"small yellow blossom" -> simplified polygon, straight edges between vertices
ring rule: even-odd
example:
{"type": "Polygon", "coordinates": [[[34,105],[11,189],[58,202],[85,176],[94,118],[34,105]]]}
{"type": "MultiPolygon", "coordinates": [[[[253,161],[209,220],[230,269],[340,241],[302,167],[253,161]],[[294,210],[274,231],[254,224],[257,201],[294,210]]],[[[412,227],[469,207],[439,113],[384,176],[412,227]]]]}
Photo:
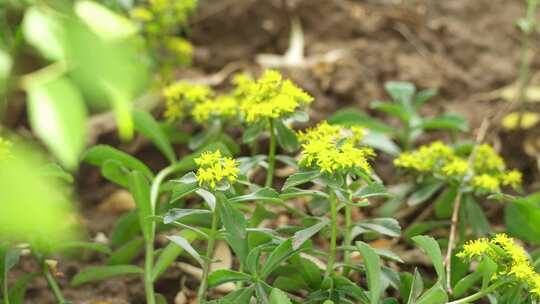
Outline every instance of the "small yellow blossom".
{"type": "Polygon", "coordinates": [[[238,109],[238,104],[236,99],[230,96],[220,96],[214,99],[209,99],[199,103],[195,104],[191,113],[195,122],[202,123],[212,118],[217,117],[223,117],[228,118],[236,116],[238,109]]]}
{"type": "Polygon", "coordinates": [[[490,145],[486,144],[480,144],[476,149],[476,154],[474,162],[474,168],[476,172],[482,172],[497,171],[495,172],[501,171],[505,169],[505,162],[490,145]]]}
{"type": "Polygon", "coordinates": [[[372,168],[367,160],[375,155],[374,151],[370,148],[366,147],[357,147],[365,131],[359,128],[349,129],[334,125],[330,125],[326,122],[322,122],[317,127],[310,129],[305,132],[299,132],[299,139],[302,143],[302,152],[300,158],[300,162],[303,166],[310,167],[316,167],[323,173],[333,174],[337,172],[347,172],[356,169],[362,170],[363,172],[370,173],[372,168]]]}
{"type": "Polygon", "coordinates": [[[207,187],[210,189],[214,189],[221,183],[227,182],[231,184],[235,182],[237,179],[239,171],[238,166],[235,160],[229,157],[223,157],[220,151],[216,150],[215,152],[209,152],[209,151],[202,153],[200,157],[196,158],[195,162],[199,167],[196,173],[196,177],[198,182],[201,187],[207,187]]]}
{"type": "Polygon", "coordinates": [[[193,51],[193,45],[187,40],[179,37],[173,36],[175,37],[168,37],[163,40],[163,44],[167,49],[176,59],[179,63],[183,65],[187,65],[191,64],[192,57],[193,51]]]}
{"type": "Polygon", "coordinates": [[[11,141],[4,139],[1,136],[0,138],[0,161],[8,159],[12,157],[11,150],[12,152],[12,145],[11,141]]]}
{"type": "Polygon", "coordinates": [[[415,170],[423,173],[431,171],[436,171],[441,165],[450,160],[453,159],[453,152],[452,148],[439,141],[435,141],[429,145],[425,145],[414,151],[402,153],[398,158],[393,161],[395,165],[402,168],[415,170]]]}
{"type": "Polygon", "coordinates": [[[467,172],[469,168],[468,163],[468,161],[462,158],[457,157],[452,160],[443,166],[441,170],[443,174],[444,175],[450,177],[454,176],[457,177],[463,177],[467,172]]]}
{"type": "Polygon", "coordinates": [[[166,109],[164,114],[167,119],[172,120],[180,119],[186,116],[194,105],[200,103],[207,101],[213,97],[214,93],[208,86],[189,83],[190,82],[181,81],[166,87],[163,91],[163,94],[166,99],[166,109]]]}
{"type": "Polygon", "coordinates": [[[521,185],[522,181],[522,174],[520,171],[516,170],[510,170],[512,171],[505,172],[502,176],[501,180],[502,184],[506,186],[510,186],[515,189],[519,187],[521,185]]]}
{"type": "Polygon", "coordinates": [[[483,255],[488,253],[491,249],[489,244],[489,240],[485,238],[479,238],[481,239],[473,240],[468,242],[463,246],[463,250],[459,253],[457,255],[458,257],[463,258],[469,258],[469,259],[482,256],[483,255]]]}
{"type": "Polygon", "coordinates": [[[309,104],[313,99],[312,97],[294,84],[289,80],[283,80],[279,72],[272,70],[267,70],[258,81],[251,81],[245,76],[240,76],[235,79],[237,86],[235,90],[235,95],[241,96],[240,107],[240,111],[245,121],[249,123],[269,118],[280,118],[291,114],[301,107],[309,104]]]}
{"type": "Polygon", "coordinates": [[[472,185],[475,187],[485,191],[492,192],[498,192],[500,189],[500,181],[495,177],[491,175],[487,174],[480,174],[482,175],[474,176],[472,180],[472,185]]]}

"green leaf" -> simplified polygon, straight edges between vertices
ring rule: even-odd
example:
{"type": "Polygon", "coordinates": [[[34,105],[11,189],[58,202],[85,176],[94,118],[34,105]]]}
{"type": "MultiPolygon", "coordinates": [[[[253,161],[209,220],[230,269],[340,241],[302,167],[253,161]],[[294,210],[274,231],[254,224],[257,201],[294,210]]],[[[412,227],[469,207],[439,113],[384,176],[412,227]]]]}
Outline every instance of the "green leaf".
{"type": "Polygon", "coordinates": [[[328,118],[328,123],[333,124],[342,125],[347,127],[352,126],[362,126],[374,131],[382,133],[392,133],[394,130],[385,123],[379,120],[375,119],[363,112],[355,108],[345,108],[335,112],[333,115],[328,118]]]}
{"type": "Polygon", "coordinates": [[[68,79],[62,78],[58,78],[50,81],[42,80],[37,80],[29,85],[27,89],[28,93],[28,110],[30,123],[34,132],[38,136],[60,161],[65,166],[71,169],[75,169],[78,165],[80,155],[84,149],[86,144],[86,124],[87,116],[86,109],[83,98],[78,90],[68,79]]]}
{"type": "Polygon", "coordinates": [[[398,118],[403,121],[408,121],[410,117],[410,113],[409,113],[405,110],[401,104],[394,103],[390,101],[374,101],[370,103],[370,108],[379,111],[383,112],[387,114],[398,118]]]}
{"type": "Polygon", "coordinates": [[[195,191],[196,195],[197,194],[204,199],[204,200],[208,205],[209,209],[213,211],[215,210],[216,202],[216,197],[210,192],[204,189],[200,188],[195,191]]]}
{"type": "Polygon", "coordinates": [[[436,283],[428,290],[421,296],[415,304],[444,304],[448,302],[448,296],[442,284],[440,281],[436,283]]]}
{"type": "Polygon", "coordinates": [[[194,258],[201,266],[205,264],[204,263],[203,259],[195,249],[191,246],[190,241],[189,241],[181,236],[176,235],[174,236],[167,236],[167,239],[174,243],[182,248],[194,258]]]}
{"type": "Polygon", "coordinates": [[[225,228],[227,241],[231,247],[240,259],[243,264],[248,253],[247,234],[246,230],[247,224],[243,214],[232,206],[228,201],[224,195],[220,192],[219,197],[219,204],[221,204],[220,215],[221,220],[225,228]]]}
{"type": "Polygon", "coordinates": [[[309,171],[299,172],[292,175],[287,178],[283,186],[282,190],[287,190],[288,188],[303,184],[314,180],[315,179],[320,176],[320,172],[317,170],[312,170],[314,171],[309,171]]]}
{"type": "Polygon", "coordinates": [[[208,284],[209,288],[212,288],[222,284],[230,282],[247,281],[251,281],[252,277],[247,274],[231,270],[225,269],[221,269],[214,271],[209,275],[208,280],[208,284]]]}
{"type": "Polygon", "coordinates": [[[133,118],[135,130],[136,130],[152,141],[157,147],[166,157],[169,162],[172,163],[176,162],[176,154],[173,148],[166,135],[160,127],[156,121],[153,116],[146,112],[138,110],[133,110],[133,118]]]}
{"type": "Polygon", "coordinates": [[[450,226],[450,221],[426,221],[424,222],[418,222],[411,225],[405,230],[403,234],[406,239],[410,239],[418,235],[423,234],[437,228],[445,227],[450,226]]]}
{"type": "Polygon", "coordinates": [[[285,150],[289,152],[293,152],[297,150],[299,146],[298,140],[296,136],[295,132],[288,127],[284,125],[282,121],[277,119],[273,121],[273,122],[279,145],[285,150]]]}
{"type": "Polygon", "coordinates": [[[536,244],[540,244],[540,225],[537,224],[540,223],[540,203],[529,198],[519,198],[505,205],[504,215],[505,223],[508,233],[530,243],[536,244]]]}
{"type": "Polygon", "coordinates": [[[444,192],[439,195],[434,204],[435,208],[435,214],[437,218],[443,219],[447,219],[451,217],[453,210],[454,203],[458,193],[458,189],[455,185],[451,187],[447,188],[444,192]]]}
{"type": "Polygon", "coordinates": [[[88,1],[77,1],[75,4],[75,12],[90,28],[104,39],[112,40],[129,38],[137,33],[137,27],[128,19],[121,16],[99,3],[92,1],[88,1]]]}
{"type": "Polygon", "coordinates": [[[9,297],[10,303],[20,304],[24,303],[24,300],[27,289],[28,284],[35,278],[39,276],[39,273],[33,272],[35,273],[27,273],[22,275],[16,280],[14,285],[10,289],[9,293],[9,297]]]}
{"type": "Polygon", "coordinates": [[[317,190],[306,189],[302,189],[294,187],[291,187],[285,190],[279,195],[282,200],[287,200],[300,197],[309,196],[317,197],[328,198],[328,194],[324,192],[317,190]]]}
{"type": "Polygon", "coordinates": [[[370,304],[377,304],[379,300],[380,295],[382,291],[380,281],[381,270],[380,259],[377,253],[367,244],[363,242],[356,242],[356,246],[360,252],[362,256],[365,265],[370,297],[370,304]]]}
{"type": "Polygon", "coordinates": [[[112,254],[107,261],[107,265],[122,265],[129,264],[139,255],[143,248],[145,242],[142,238],[138,237],[138,238],[133,239],[123,245],[115,251],[112,254]]]}
{"type": "Polygon", "coordinates": [[[361,220],[353,229],[353,238],[358,235],[370,231],[375,232],[392,237],[399,237],[401,234],[401,228],[398,221],[393,218],[373,218],[375,219],[361,220]]]}
{"type": "MultiPolygon", "coordinates": [[[[417,268],[415,268],[414,272],[414,276],[413,276],[409,293],[407,304],[411,304],[416,303],[417,298],[422,294],[424,287],[424,285],[423,280],[417,268]]],[[[404,294],[400,296],[404,297],[404,294]]]]}
{"type": "MultiPolygon", "coordinates": [[[[161,275],[180,255],[184,250],[183,248],[172,242],[170,242],[161,252],[158,257],[152,270],[152,280],[156,281],[161,275]]],[[[198,237],[197,233],[190,230],[183,230],[178,234],[190,243],[193,243],[198,237]]]]}
{"type": "Polygon", "coordinates": [[[22,25],[22,31],[27,42],[38,50],[44,58],[54,61],[64,59],[65,56],[63,44],[64,44],[62,32],[62,24],[47,14],[37,6],[33,6],[26,11],[22,25]]]}
{"type": "Polygon", "coordinates": [[[358,198],[364,199],[374,197],[390,197],[391,195],[384,186],[383,184],[375,182],[369,184],[364,187],[359,188],[358,190],[354,192],[353,197],[358,198]]]}
{"type": "Polygon", "coordinates": [[[396,144],[392,140],[388,135],[382,133],[376,132],[368,132],[362,140],[362,143],[368,146],[386,153],[392,156],[398,156],[401,152],[400,147],[396,144]]]}
{"type": "Polygon", "coordinates": [[[453,297],[457,297],[458,298],[465,294],[465,293],[479,281],[480,281],[482,277],[481,273],[477,272],[474,272],[464,277],[460,280],[457,282],[452,291],[452,293],[453,297]]]}
{"type": "Polygon", "coordinates": [[[271,188],[265,187],[266,188],[261,188],[252,193],[245,195],[233,197],[228,199],[230,203],[236,203],[250,201],[260,201],[277,202],[281,202],[282,200],[279,195],[275,190],[271,188]]]}
{"type": "Polygon", "coordinates": [[[71,285],[78,286],[86,283],[98,281],[107,279],[112,277],[119,276],[123,276],[131,274],[137,274],[139,275],[144,273],[143,269],[139,267],[132,265],[114,265],[112,266],[103,266],[89,267],[82,271],[76,274],[71,281],[71,285]]]}
{"type": "Polygon", "coordinates": [[[249,286],[241,289],[238,289],[228,294],[221,299],[228,302],[226,302],[220,303],[222,302],[215,303],[218,304],[249,304],[251,303],[251,299],[255,290],[254,284],[249,286]]]}
{"type": "Polygon", "coordinates": [[[472,195],[464,195],[463,199],[468,220],[475,234],[479,236],[484,236],[492,233],[492,230],[484,212],[480,206],[476,201],[472,195]]]}
{"type": "Polygon", "coordinates": [[[111,233],[111,246],[119,246],[123,244],[132,239],[138,235],[140,231],[140,226],[138,218],[138,214],[137,210],[133,210],[120,216],[115,223],[111,233]]]}
{"type": "Polygon", "coordinates": [[[467,122],[463,117],[457,114],[452,114],[446,113],[439,116],[431,118],[426,118],[421,121],[419,127],[425,130],[450,130],[466,132],[470,129],[469,128],[467,122]]]}
{"type": "Polygon", "coordinates": [[[426,89],[417,93],[414,100],[414,105],[416,109],[418,109],[425,104],[425,103],[438,94],[438,91],[435,89],[426,89]]]}
{"type": "Polygon", "coordinates": [[[97,166],[103,166],[104,162],[108,160],[114,160],[120,162],[126,169],[135,170],[142,172],[145,176],[152,180],[153,174],[151,170],[143,163],[134,157],[122,151],[116,149],[110,146],[102,145],[96,145],[89,149],[83,156],[83,161],[90,164],[97,166]]]}
{"type": "Polygon", "coordinates": [[[285,261],[298,251],[292,248],[293,239],[291,238],[284,241],[271,252],[267,258],[265,263],[262,268],[260,275],[261,278],[264,279],[268,277],[281,263],[285,261]]]}
{"type": "Polygon", "coordinates": [[[109,255],[112,253],[111,249],[107,246],[103,244],[91,242],[77,241],[66,241],[53,245],[53,248],[51,248],[51,252],[55,252],[67,250],[72,249],[87,249],[102,253],[109,255]]]}
{"type": "Polygon", "coordinates": [[[183,209],[173,208],[169,210],[168,211],[163,220],[164,224],[169,224],[182,218],[188,216],[196,214],[211,214],[212,212],[208,210],[204,209],[183,209]]]}
{"type": "Polygon", "coordinates": [[[194,192],[198,190],[199,189],[199,185],[195,182],[196,183],[184,184],[175,184],[170,198],[169,203],[173,203],[194,192]]]}
{"type": "Polygon", "coordinates": [[[444,286],[445,282],[445,272],[441,250],[436,240],[431,237],[425,236],[416,236],[411,239],[424,250],[429,257],[434,267],[438,277],[438,281],[444,286]]]}
{"type": "Polygon", "coordinates": [[[292,249],[295,250],[299,249],[302,245],[314,235],[329,224],[329,220],[326,218],[322,218],[319,222],[307,228],[298,231],[294,234],[293,238],[292,249]]]}
{"type": "Polygon", "coordinates": [[[122,164],[122,163],[116,160],[106,160],[101,167],[101,172],[102,176],[108,180],[121,186],[125,188],[129,188],[129,171],[122,164]]]}
{"type": "Polygon", "coordinates": [[[252,142],[260,136],[265,130],[267,126],[267,122],[264,120],[262,120],[254,124],[249,125],[249,126],[244,132],[242,137],[243,143],[248,143],[252,142]]]}
{"type": "Polygon", "coordinates": [[[150,186],[147,180],[140,171],[132,171],[129,176],[129,189],[134,198],[135,202],[137,206],[137,212],[139,219],[140,226],[142,230],[145,240],[149,240],[153,236],[154,232],[154,222],[150,219],[154,214],[154,208],[151,204],[150,197],[150,186]]]}
{"type": "Polygon", "coordinates": [[[292,304],[291,300],[290,299],[286,293],[277,288],[272,288],[269,299],[269,304],[292,304]]]}
{"type": "Polygon", "coordinates": [[[390,96],[397,102],[403,105],[410,106],[414,95],[416,90],[415,86],[412,83],[408,82],[388,81],[390,82],[385,83],[385,89],[390,96]]]}
{"type": "Polygon", "coordinates": [[[432,197],[444,184],[444,182],[438,181],[429,181],[420,185],[418,189],[409,197],[407,202],[409,206],[414,206],[422,203],[426,201],[432,197]]]}
{"type": "Polygon", "coordinates": [[[43,175],[44,176],[54,178],[66,183],[71,184],[73,184],[74,180],[73,176],[69,173],[65,171],[62,167],[55,163],[49,163],[42,166],[44,167],[39,168],[39,173],[43,175]]]}

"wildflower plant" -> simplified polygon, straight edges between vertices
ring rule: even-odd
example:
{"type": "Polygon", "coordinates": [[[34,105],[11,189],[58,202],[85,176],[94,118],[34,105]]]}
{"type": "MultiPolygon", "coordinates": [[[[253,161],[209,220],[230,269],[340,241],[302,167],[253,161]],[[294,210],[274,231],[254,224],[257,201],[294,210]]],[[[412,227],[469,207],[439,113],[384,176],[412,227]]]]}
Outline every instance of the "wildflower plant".
{"type": "Polygon", "coordinates": [[[474,272],[460,279],[456,284],[454,290],[454,295],[458,297],[473,289],[478,282],[481,282],[481,287],[476,292],[455,303],[471,303],[489,294],[493,294],[500,302],[515,301],[520,301],[520,303],[533,303],[540,298],[540,275],[533,266],[530,258],[526,251],[511,238],[502,232],[490,238],[482,238],[469,241],[464,244],[462,250],[456,255],[461,259],[468,261],[477,261],[478,265],[474,272]]]}

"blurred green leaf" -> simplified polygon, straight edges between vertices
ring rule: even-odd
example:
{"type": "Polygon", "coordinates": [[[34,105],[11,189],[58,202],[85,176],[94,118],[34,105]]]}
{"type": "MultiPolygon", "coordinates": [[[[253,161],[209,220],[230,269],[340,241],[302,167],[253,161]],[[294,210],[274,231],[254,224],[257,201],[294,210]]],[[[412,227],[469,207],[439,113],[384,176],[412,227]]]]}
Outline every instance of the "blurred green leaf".
{"type": "Polygon", "coordinates": [[[362,126],[376,132],[385,133],[391,133],[395,130],[389,126],[385,123],[372,117],[361,111],[355,108],[345,108],[337,111],[328,118],[328,122],[332,124],[336,124],[346,126],[362,126]]]}
{"type": "Polygon", "coordinates": [[[292,175],[287,178],[283,186],[282,190],[287,190],[288,188],[303,184],[311,181],[315,179],[320,176],[320,172],[317,170],[312,170],[314,171],[309,171],[299,172],[292,175]]]}
{"type": "Polygon", "coordinates": [[[190,241],[183,237],[179,235],[175,235],[171,236],[167,236],[167,239],[183,249],[185,251],[188,253],[202,266],[204,263],[203,259],[199,253],[191,246],[190,241]]]}
{"type": "Polygon", "coordinates": [[[420,204],[426,201],[432,197],[445,183],[437,180],[431,180],[423,183],[418,186],[410,196],[407,201],[408,205],[413,206],[420,204]]]}
{"type": "Polygon", "coordinates": [[[463,132],[467,132],[469,129],[467,122],[463,117],[457,114],[446,113],[439,116],[431,118],[427,118],[423,119],[419,127],[425,130],[438,130],[445,129],[459,131],[463,132]]]}
{"type": "Polygon", "coordinates": [[[368,146],[386,153],[392,156],[398,156],[401,151],[400,147],[394,143],[391,138],[387,135],[382,133],[374,132],[368,132],[362,140],[362,143],[368,146]]]}
{"type": "Polygon", "coordinates": [[[140,226],[142,230],[145,240],[149,240],[153,237],[154,233],[155,226],[150,217],[154,215],[154,206],[151,205],[150,196],[150,185],[148,181],[141,172],[137,171],[132,171],[129,176],[129,190],[133,197],[135,201],[137,208],[137,212],[139,219],[140,226]]]}
{"type": "Polygon", "coordinates": [[[132,265],[113,265],[111,266],[101,266],[89,267],[76,274],[71,281],[71,285],[78,286],[86,283],[98,281],[107,279],[112,277],[119,276],[123,276],[131,274],[136,274],[141,275],[144,271],[140,267],[132,265]]]}
{"type": "Polygon", "coordinates": [[[392,81],[388,81],[390,82],[385,83],[385,89],[390,96],[397,102],[407,107],[410,107],[416,90],[415,86],[412,83],[408,82],[392,81]]]}
{"type": "Polygon", "coordinates": [[[78,166],[79,156],[85,147],[86,143],[86,121],[87,115],[83,99],[76,87],[67,79],[63,78],[60,78],[49,81],[45,81],[37,79],[31,82],[27,88],[28,94],[28,104],[29,118],[33,129],[37,136],[41,138],[47,146],[60,161],[64,165],[70,169],[74,169],[78,166]]]}
{"type": "Polygon", "coordinates": [[[269,299],[269,304],[292,304],[291,300],[290,299],[286,293],[277,288],[272,288],[269,299]]]}
{"type": "Polygon", "coordinates": [[[263,188],[261,188],[252,193],[235,197],[229,198],[229,202],[234,203],[250,201],[256,201],[254,200],[260,201],[277,202],[281,202],[282,200],[279,195],[274,189],[267,187],[263,188]]]}
{"type": "Polygon", "coordinates": [[[146,112],[138,110],[133,110],[133,117],[135,129],[153,142],[157,147],[166,157],[169,162],[172,163],[176,162],[176,154],[166,135],[162,130],[152,115],[146,112]]]}
{"type": "Polygon", "coordinates": [[[298,140],[296,136],[295,132],[288,127],[280,120],[275,119],[273,123],[279,145],[285,150],[289,152],[293,152],[297,150],[299,146],[298,140]]]}
{"type": "Polygon", "coordinates": [[[126,169],[135,170],[142,172],[145,176],[149,178],[153,178],[153,174],[151,170],[142,162],[136,158],[124,152],[110,146],[104,145],[96,145],[91,148],[84,153],[83,157],[83,161],[96,166],[102,166],[108,160],[113,160],[117,161],[123,165],[126,169]]]}
{"type": "Polygon", "coordinates": [[[535,244],[540,244],[540,225],[537,224],[540,223],[540,205],[534,194],[526,198],[519,198],[505,205],[504,215],[505,223],[508,233],[525,241],[535,244]]]}
{"type": "Polygon", "coordinates": [[[308,240],[322,229],[328,225],[330,221],[326,218],[322,218],[319,222],[307,228],[298,231],[294,234],[292,246],[293,250],[297,250],[298,249],[308,240]]]}
{"type": "Polygon", "coordinates": [[[230,282],[245,281],[250,281],[252,276],[243,273],[231,270],[223,269],[222,269],[211,272],[208,278],[208,282],[209,288],[212,288],[222,284],[230,282]]]}
{"type": "MultiPolygon", "coordinates": [[[[184,250],[183,248],[172,242],[170,242],[160,253],[158,257],[152,270],[152,280],[156,281],[161,275],[177,258],[184,250]]],[[[178,234],[190,243],[196,240],[198,236],[195,232],[188,230],[183,230],[178,234]]]]}

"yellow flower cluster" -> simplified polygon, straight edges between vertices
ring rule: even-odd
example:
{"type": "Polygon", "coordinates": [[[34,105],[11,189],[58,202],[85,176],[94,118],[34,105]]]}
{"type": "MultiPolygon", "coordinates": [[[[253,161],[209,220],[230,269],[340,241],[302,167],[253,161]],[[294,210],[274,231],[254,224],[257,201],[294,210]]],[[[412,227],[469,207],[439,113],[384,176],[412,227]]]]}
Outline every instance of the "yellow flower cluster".
{"type": "Polygon", "coordinates": [[[523,248],[515,243],[513,239],[504,234],[498,234],[491,239],[483,238],[471,241],[465,244],[462,251],[456,256],[469,259],[480,258],[486,256],[490,258],[498,264],[498,270],[495,276],[510,276],[518,281],[527,285],[531,293],[540,298],[540,276],[531,265],[527,254],[523,248]]]}
{"type": "Polygon", "coordinates": [[[300,158],[301,165],[308,167],[316,167],[323,173],[333,174],[337,172],[347,173],[357,169],[367,173],[371,173],[371,168],[368,162],[369,158],[375,155],[373,149],[366,147],[359,147],[359,143],[364,135],[364,130],[358,127],[346,128],[339,126],[331,125],[326,122],[322,122],[315,128],[309,129],[305,132],[298,132],[299,139],[302,143],[302,150],[300,158]]]}
{"type": "Polygon", "coordinates": [[[212,99],[214,93],[208,86],[195,84],[184,81],[181,81],[168,86],[163,90],[163,94],[166,100],[166,109],[164,114],[167,119],[174,120],[183,118],[190,112],[194,105],[206,102],[212,99]]]}
{"type": "Polygon", "coordinates": [[[404,152],[399,157],[394,160],[394,164],[398,167],[418,172],[422,174],[432,174],[439,177],[462,180],[466,175],[470,175],[466,180],[477,190],[485,192],[496,192],[500,191],[501,186],[509,186],[515,189],[521,185],[522,174],[516,170],[506,171],[506,165],[504,161],[496,152],[492,147],[486,144],[479,145],[476,150],[476,154],[472,168],[468,163],[468,159],[456,154],[452,148],[439,141],[437,141],[428,145],[422,146],[418,149],[410,152],[404,152]]]}
{"type": "Polygon", "coordinates": [[[11,141],[4,139],[1,136],[0,138],[0,161],[8,159],[12,157],[11,151],[12,149],[12,145],[11,141]]]}
{"type": "Polygon", "coordinates": [[[295,85],[292,81],[283,79],[280,73],[274,70],[267,70],[258,81],[254,81],[245,76],[240,76],[235,79],[236,86],[235,95],[240,98],[240,111],[245,121],[249,123],[268,118],[281,118],[293,113],[300,107],[307,105],[314,99],[311,96],[295,85]]]}
{"type": "Polygon", "coordinates": [[[237,101],[233,97],[224,95],[225,96],[218,96],[217,98],[211,99],[206,100],[200,103],[195,104],[191,113],[194,120],[199,123],[202,123],[214,117],[223,117],[227,118],[236,117],[238,110],[238,106],[237,101]]]}
{"type": "Polygon", "coordinates": [[[227,182],[231,184],[235,182],[237,179],[239,171],[238,165],[235,160],[229,157],[223,157],[220,151],[216,150],[215,152],[208,151],[201,154],[201,156],[195,159],[195,163],[199,166],[196,175],[197,180],[200,186],[212,189],[216,188],[217,185],[227,182]]]}
{"type": "Polygon", "coordinates": [[[169,55],[172,62],[188,66],[191,62],[193,47],[189,41],[177,36],[178,32],[183,28],[187,26],[188,17],[196,10],[198,0],[184,0],[180,1],[172,0],[148,0],[143,2],[129,12],[132,19],[140,24],[141,30],[148,43],[160,55],[164,51],[169,55]]]}

